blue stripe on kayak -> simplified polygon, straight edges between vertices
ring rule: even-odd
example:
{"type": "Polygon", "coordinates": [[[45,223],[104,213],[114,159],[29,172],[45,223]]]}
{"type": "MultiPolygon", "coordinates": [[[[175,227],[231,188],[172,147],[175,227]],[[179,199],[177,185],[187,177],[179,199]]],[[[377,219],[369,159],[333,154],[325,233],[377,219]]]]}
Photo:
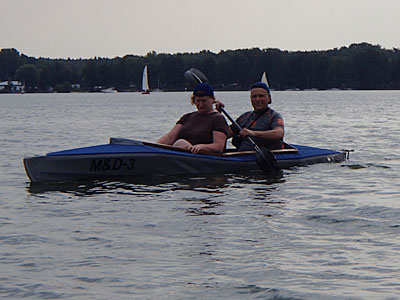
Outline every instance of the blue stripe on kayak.
{"type": "MultiPolygon", "coordinates": [[[[103,145],[99,145],[66,150],[48,153],[47,156],[76,155],[108,154],[118,154],[141,153],[162,153],[183,156],[208,158],[211,159],[235,161],[255,161],[255,155],[253,154],[237,156],[227,156],[223,157],[211,155],[199,154],[194,154],[186,152],[144,145],[133,145],[111,144],[105,144],[103,145]]],[[[301,159],[309,157],[321,156],[337,154],[339,152],[331,150],[314,147],[298,145],[292,145],[298,149],[298,152],[280,153],[275,154],[277,160],[286,160],[301,159]]]]}
{"type": "Polygon", "coordinates": [[[314,147],[298,145],[290,144],[296,148],[297,148],[298,152],[281,153],[277,154],[276,155],[277,160],[287,160],[302,159],[310,157],[323,156],[338,154],[339,152],[337,151],[326,149],[314,147]]]}
{"type": "Polygon", "coordinates": [[[109,154],[119,154],[142,153],[159,153],[193,157],[199,157],[213,159],[220,159],[232,161],[255,161],[255,155],[253,154],[246,155],[233,157],[224,157],[211,155],[199,154],[194,154],[187,152],[173,150],[162,148],[155,147],[144,145],[132,145],[110,144],[105,144],[103,145],[92,146],[86,147],[73,149],[54,152],[48,153],[47,156],[77,155],[109,154]]]}

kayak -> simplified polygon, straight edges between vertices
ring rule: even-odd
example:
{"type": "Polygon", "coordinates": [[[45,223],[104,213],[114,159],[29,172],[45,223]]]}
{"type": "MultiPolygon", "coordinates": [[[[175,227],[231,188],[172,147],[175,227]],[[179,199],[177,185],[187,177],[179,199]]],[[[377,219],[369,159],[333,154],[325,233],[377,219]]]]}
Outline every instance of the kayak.
{"type": "MultiPolygon", "coordinates": [[[[25,157],[23,161],[27,175],[32,182],[65,181],[72,181],[98,179],[129,178],[144,176],[191,175],[196,174],[237,172],[260,169],[257,164],[255,151],[236,152],[231,149],[222,154],[216,154],[203,152],[194,154],[187,150],[159,144],[120,138],[111,138],[109,143],[105,144],[53,152],[43,156],[25,157]]],[[[285,148],[271,151],[275,157],[280,168],[286,168],[309,165],[317,163],[338,162],[344,161],[348,156],[348,150],[337,151],[307,146],[285,144],[285,148]]]]}

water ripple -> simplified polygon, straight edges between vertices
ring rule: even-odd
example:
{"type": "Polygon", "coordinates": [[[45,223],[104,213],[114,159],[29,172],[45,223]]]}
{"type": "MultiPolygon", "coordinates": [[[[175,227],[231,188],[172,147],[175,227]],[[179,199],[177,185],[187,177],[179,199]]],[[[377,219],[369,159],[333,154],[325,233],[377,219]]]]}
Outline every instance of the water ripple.
{"type": "MultiPolygon", "coordinates": [[[[187,93],[154,93],[145,98],[136,93],[122,93],[118,95],[86,94],[44,94],[0,95],[0,118],[2,122],[0,157],[0,298],[11,299],[280,299],[334,300],[367,299],[397,299],[400,288],[399,238],[400,192],[398,184],[400,178],[399,91],[274,92],[274,108],[285,116],[287,142],[333,149],[355,149],[350,154],[350,160],[339,164],[321,164],[284,170],[283,177],[278,179],[266,178],[260,170],[230,174],[164,177],[156,176],[120,180],[50,184],[29,184],[21,161],[22,157],[70,148],[106,143],[110,135],[154,141],[164,134],[166,124],[174,125],[179,116],[192,109],[187,93]],[[154,114],[154,107],[161,107],[163,114],[154,114]],[[381,113],[375,114],[378,101],[381,113]]],[[[234,116],[249,109],[248,92],[217,92],[234,116]]]]}

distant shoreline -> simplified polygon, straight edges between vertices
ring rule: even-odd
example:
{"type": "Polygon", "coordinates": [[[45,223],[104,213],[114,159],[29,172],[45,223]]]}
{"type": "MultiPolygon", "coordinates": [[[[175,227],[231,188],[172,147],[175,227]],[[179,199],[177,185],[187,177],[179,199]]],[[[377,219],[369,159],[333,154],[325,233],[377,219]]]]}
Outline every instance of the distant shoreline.
{"type": "MultiPolygon", "coordinates": [[[[15,49],[1,49],[0,54],[0,82],[18,81],[26,93],[37,92],[93,92],[103,89],[114,89],[120,92],[132,92],[141,90],[142,71],[144,66],[148,65],[148,82],[151,90],[180,91],[191,88],[185,80],[183,74],[187,70],[194,67],[205,73],[216,90],[248,90],[252,83],[259,81],[263,72],[267,72],[270,88],[277,90],[328,90],[332,89],[343,90],[400,90],[400,49],[387,50],[378,45],[363,43],[329,50],[292,52],[275,49],[261,49],[257,48],[236,50],[221,51],[217,54],[210,51],[203,51],[195,53],[159,54],[153,51],[144,56],[129,55],[114,58],[66,59],[33,58],[20,53],[15,49]]],[[[0,92],[11,92],[12,86],[2,85],[0,92]]]]}

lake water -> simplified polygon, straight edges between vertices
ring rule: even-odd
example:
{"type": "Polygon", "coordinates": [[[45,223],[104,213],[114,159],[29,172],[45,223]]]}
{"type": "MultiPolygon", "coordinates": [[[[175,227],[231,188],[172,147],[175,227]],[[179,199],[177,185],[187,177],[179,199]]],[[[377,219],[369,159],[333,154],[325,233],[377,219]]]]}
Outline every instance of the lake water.
{"type": "MultiPolygon", "coordinates": [[[[273,93],[272,107],[281,113],[286,121],[286,142],[335,149],[353,149],[349,160],[343,163],[321,164],[285,170],[283,178],[277,182],[266,181],[261,171],[252,173],[168,178],[156,181],[149,178],[135,182],[96,181],[70,184],[31,185],[24,171],[21,158],[69,148],[107,143],[110,137],[123,137],[153,142],[169,130],[181,115],[195,109],[189,103],[190,93],[183,93],[52,94],[0,95],[0,299],[310,299],[400,299],[400,91],[290,91],[273,93]]],[[[217,92],[217,97],[225,103],[227,111],[234,117],[251,108],[248,92],[217,92]]]]}

